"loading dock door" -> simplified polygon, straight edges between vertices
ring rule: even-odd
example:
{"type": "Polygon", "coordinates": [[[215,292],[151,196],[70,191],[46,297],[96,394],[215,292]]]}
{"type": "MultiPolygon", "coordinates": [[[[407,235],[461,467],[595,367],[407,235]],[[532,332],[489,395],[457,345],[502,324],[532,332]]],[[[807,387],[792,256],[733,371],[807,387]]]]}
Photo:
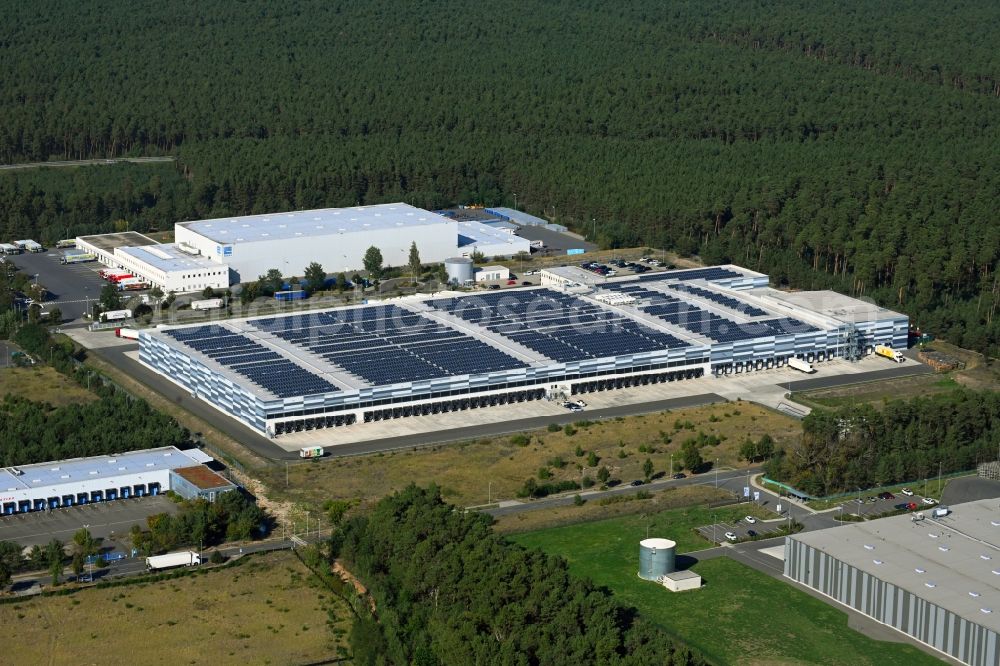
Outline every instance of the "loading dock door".
{"type": "Polygon", "coordinates": [[[35,499],[34,501],[33,510],[38,511],[44,511],[46,507],[46,500],[42,499],[35,499]]]}
{"type": "Polygon", "coordinates": [[[103,501],[103,491],[91,491],[91,502],[99,502],[103,501]]]}
{"type": "Polygon", "coordinates": [[[131,493],[130,487],[126,486],[120,488],[120,497],[123,499],[130,497],[131,493]]]}
{"type": "Polygon", "coordinates": [[[105,494],[105,498],[109,501],[115,500],[118,498],[117,489],[106,489],[105,494]]]}
{"type": "Polygon", "coordinates": [[[154,496],[159,494],[160,490],[160,483],[149,483],[149,493],[154,496]]]}
{"type": "Polygon", "coordinates": [[[138,484],[133,487],[133,495],[137,497],[141,497],[146,494],[145,489],[145,484],[138,484]]]}
{"type": "Polygon", "coordinates": [[[77,504],[86,504],[88,501],[88,494],[86,493],[78,493],[77,496],[77,504]]]}
{"type": "Polygon", "coordinates": [[[18,505],[18,512],[31,512],[31,500],[21,500],[18,505]]]}
{"type": "Polygon", "coordinates": [[[11,514],[15,513],[17,504],[13,502],[3,504],[3,514],[11,514]]]}
{"type": "Polygon", "coordinates": [[[66,495],[61,497],[61,502],[62,506],[72,506],[74,503],[74,495],[66,495]]]}

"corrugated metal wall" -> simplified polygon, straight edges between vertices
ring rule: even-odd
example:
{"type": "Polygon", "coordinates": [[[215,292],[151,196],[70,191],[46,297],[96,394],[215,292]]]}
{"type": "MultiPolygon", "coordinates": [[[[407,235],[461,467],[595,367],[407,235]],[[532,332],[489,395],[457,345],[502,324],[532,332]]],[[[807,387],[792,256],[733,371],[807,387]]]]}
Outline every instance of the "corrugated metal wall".
{"type": "Polygon", "coordinates": [[[975,666],[997,666],[1000,662],[997,633],[963,618],[924,599],[792,538],[787,538],[784,576],[814,589],[843,604],[913,637],[965,663],[975,666]]]}

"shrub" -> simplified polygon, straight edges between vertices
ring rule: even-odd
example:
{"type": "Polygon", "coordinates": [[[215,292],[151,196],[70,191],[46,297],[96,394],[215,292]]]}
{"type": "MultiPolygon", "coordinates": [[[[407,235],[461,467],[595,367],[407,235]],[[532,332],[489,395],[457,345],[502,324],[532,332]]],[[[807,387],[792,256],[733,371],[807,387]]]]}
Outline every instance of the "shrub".
{"type": "Polygon", "coordinates": [[[521,447],[527,446],[530,442],[530,438],[523,434],[514,435],[510,440],[512,444],[521,447]]]}
{"type": "Polygon", "coordinates": [[[576,434],[577,430],[570,424],[566,424],[563,430],[566,435],[571,437],[576,434]]]}
{"type": "Polygon", "coordinates": [[[557,432],[561,429],[559,425],[555,423],[551,423],[547,426],[547,430],[550,432],[557,432]]]}

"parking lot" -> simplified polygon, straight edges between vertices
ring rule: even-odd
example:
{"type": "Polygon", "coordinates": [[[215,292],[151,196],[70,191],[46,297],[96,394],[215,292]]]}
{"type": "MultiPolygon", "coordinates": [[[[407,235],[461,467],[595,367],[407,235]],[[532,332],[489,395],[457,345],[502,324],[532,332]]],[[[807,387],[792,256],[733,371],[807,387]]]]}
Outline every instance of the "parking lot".
{"type": "Polygon", "coordinates": [[[702,537],[714,543],[724,543],[728,541],[726,534],[731,533],[735,535],[737,541],[746,539],[756,536],[763,536],[777,532],[785,521],[778,520],[767,522],[757,519],[755,523],[751,524],[744,519],[734,523],[721,522],[698,527],[697,530],[702,537]]]}
{"type": "Polygon", "coordinates": [[[844,500],[839,506],[844,513],[862,516],[883,514],[895,510],[905,509],[917,511],[929,509],[934,505],[923,501],[922,497],[915,495],[909,496],[901,492],[892,493],[888,492],[883,493],[881,498],[878,493],[868,491],[844,500]],[[912,505],[904,508],[902,504],[912,505]]]}
{"type": "Polygon", "coordinates": [[[64,542],[70,541],[74,533],[82,528],[86,528],[96,537],[107,539],[127,534],[132,524],[146,525],[146,517],[161,513],[176,513],[178,505],[164,495],[89,504],[43,511],[0,516],[0,541],[11,541],[23,546],[44,545],[54,538],[64,542]]]}
{"type": "Polygon", "coordinates": [[[5,257],[25,273],[38,276],[37,281],[50,292],[43,305],[43,311],[57,306],[66,321],[81,319],[86,311],[88,301],[96,301],[106,283],[98,276],[97,271],[102,266],[97,262],[66,265],[60,264],[61,253],[51,249],[43,253],[27,253],[5,257]]]}

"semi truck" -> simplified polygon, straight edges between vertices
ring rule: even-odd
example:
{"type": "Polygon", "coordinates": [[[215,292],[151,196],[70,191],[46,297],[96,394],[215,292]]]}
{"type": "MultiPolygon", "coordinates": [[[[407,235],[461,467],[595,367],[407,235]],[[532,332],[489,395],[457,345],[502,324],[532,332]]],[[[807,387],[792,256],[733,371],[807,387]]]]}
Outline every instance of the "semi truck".
{"type": "Polygon", "coordinates": [[[85,251],[73,249],[64,253],[60,259],[60,264],[71,264],[87,262],[96,260],[96,256],[93,254],[85,251]]]}
{"type": "Polygon", "coordinates": [[[811,363],[796,357],[792,357],[788,359],[788,366],[792,368],[808,374],[814,373],[815,370],[811,363]]]}
{"type": "Polygon", "coordinates": [[[139,277],[128,277],[117,282],[118,291],[132,291],[146,289],[151,285],[143,278],[139,277]]]}
{"type": "Polygon", "coordinates": [[[222,308],[223,306],[223,298],[213,298],[211,299],[206,299],[191,302],[190,306],[192,310],[204,310],[222,308]]]}
{"type": "Polygon", "coordinates": [[[882,356],[898,363],[904,363],[904,357],[901,352],[884,345],[876,345],[874,351],[876,355],[882,356]]]}
{"type": "Polygon", "coordinates": [[[57,241],[56,248],[59,249],[74,248],[76,247],[76,243],[75,239],[65,239],[57,241]]]}
{"type": "Polygon", "coordinates": [[[184,551],[155,556],[145,558],[148,571],[155,571],[170,568],[184,566],[193,566],[201,564],[201,559],[198,553],[191,551],[184,551]]]}
{"type": "Polygon", "coordinates": [[[100,317],[101,321],[108,322],[106,321],[124,320],[132,317],[132,311],[129,309],[123,309],[121,310],[114,310],[101,313],[100,317]]]}
{"type": "Polygon", "coordinates": [[[300,457],[305,459],[318,458],[323,457],[325,452],[324,447],[320,446],[313,446],[300,449],[300,457]]]}
{"type": "Polygon", "coordinates": [[[134,329],[126,328],[116,328],[115,333],[116,337],[127,339],[135,340],[139,339],[138,331],[134,329]]]}

